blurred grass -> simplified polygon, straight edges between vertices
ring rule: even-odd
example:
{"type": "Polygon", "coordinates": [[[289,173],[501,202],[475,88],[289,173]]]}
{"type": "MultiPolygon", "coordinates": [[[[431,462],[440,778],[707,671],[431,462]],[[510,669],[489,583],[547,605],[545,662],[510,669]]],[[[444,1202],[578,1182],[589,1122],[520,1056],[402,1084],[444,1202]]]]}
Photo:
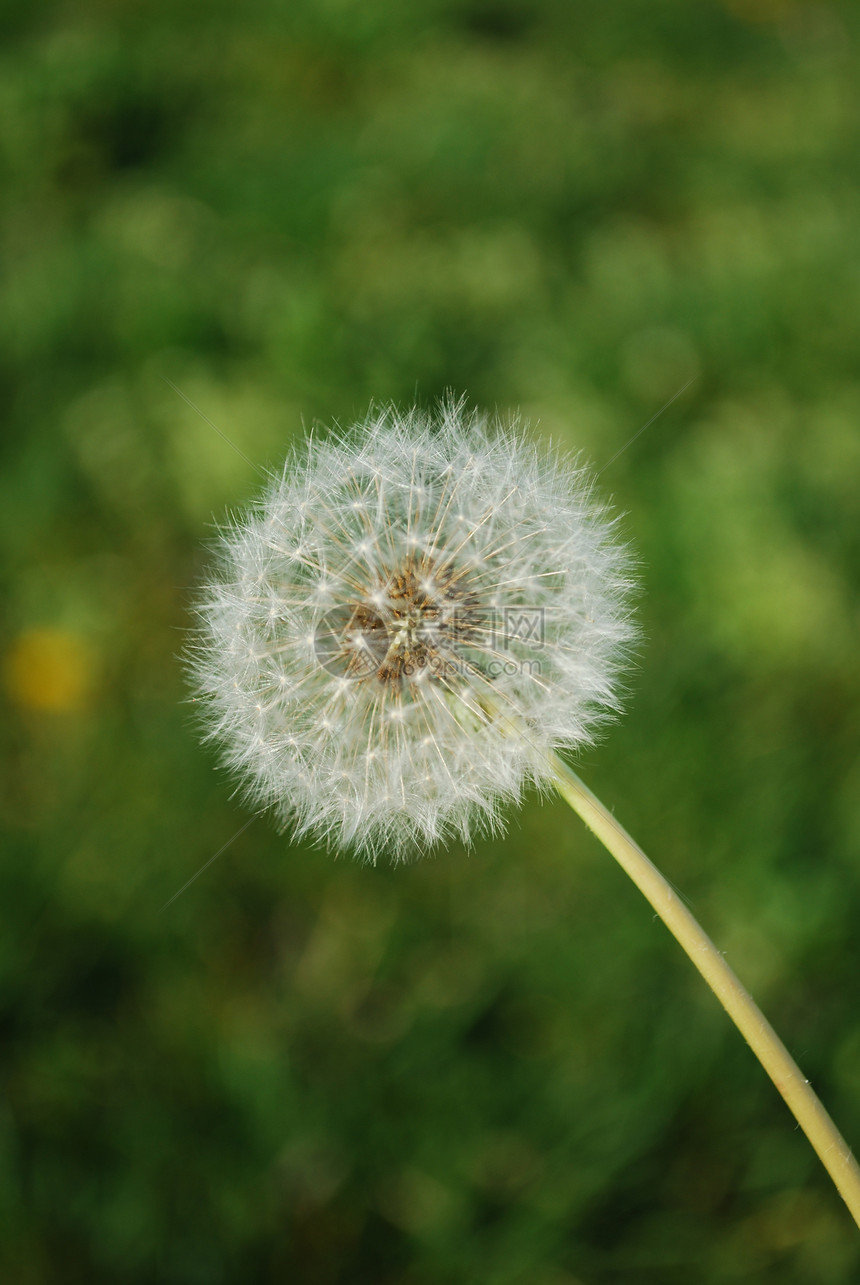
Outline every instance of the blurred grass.
{"type": "Polygon", "coordinates": [[[601,467],[691,375],[697,380],[602,476],[642,557],[644,645],[627,716],[581,769],[683,891],[780,1030],[850,1140],[860,1141],[858,694],[860,228],[857,9],[849,3],[622,1],[600,9],[564,0],[367,0],[134,5],[6,3],[0,69],[0,389],[5,410],[0,501],[4,857],[0,866],[0,1016],[5,1094],[0,1110],[0,1191],[7,1279],[26,1285],[101,1281],[209,1285],[233,1281],[687,1285],[842,1285],[860,1276],[857,1233],[769,1083],[646,905],[561,805],[528,804],[504,840],[402,869],[366,869],[293,845],[259,820],[163,915],[158,909],[246,820],[195,734],[176,657],[213,522],[254,494],[258,477],[163,381],[169,377],[255,462],[276,463],[304,424],[350,420],[373,399],[431,402],[449,386],[490,407],[516,408],[601,467]]]}

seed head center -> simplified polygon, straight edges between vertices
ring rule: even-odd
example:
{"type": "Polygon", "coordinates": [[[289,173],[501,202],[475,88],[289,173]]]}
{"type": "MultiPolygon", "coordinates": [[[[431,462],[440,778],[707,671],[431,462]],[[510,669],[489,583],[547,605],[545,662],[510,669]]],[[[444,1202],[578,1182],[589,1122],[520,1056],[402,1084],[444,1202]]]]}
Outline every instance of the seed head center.
{"type": "Polygon", "coordinates": [[[417,558],[410,555],[398,567],[370,589],[367,599],[383,602],[378,614],[374,653],[380,662],[374,666],[365,666],[361,677],[388,686],[401,686],[405,679],[430,676],[441,677],[446,665],[457,658],[458,647],[475,632],[476,620],[476,597],[450,565],[440,565],[425,556],[417,558]],[[381,646],[384,638],[384,654],[381,646]]]}

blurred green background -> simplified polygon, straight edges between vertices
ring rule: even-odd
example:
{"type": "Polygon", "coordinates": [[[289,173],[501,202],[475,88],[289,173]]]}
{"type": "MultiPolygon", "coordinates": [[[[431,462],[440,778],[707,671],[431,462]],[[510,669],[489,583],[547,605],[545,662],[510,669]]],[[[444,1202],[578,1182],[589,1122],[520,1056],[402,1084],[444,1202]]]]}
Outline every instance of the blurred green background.
{"type": "Polygon", "coordinates": [[[361,417],[371,399],[432,404],[447,388],[530,420],[601,467],[689,378],[697,379],[601,476],[641,557],[644,648],[629,681],[629,712],[580,769],[675,882],[767,1011],[849,1139],[860,1146],[860,812],[858,619],[860,454],[860,147],[858,6],[785,0],[615,0],[324,0],[24,5],[5,3],[0,61],[0,298],[3,854],[0,870],[0,1200],[4,1278],[18,1285],[279,1282],[360,1285],[833,1284],[860,1280],[860,1240],[837,1194],[760,1067],[642,898],[561,803],[528,802],[502,841],[443,851],[415,867],[370,869],[293,844],[259,819],[167,910],[159,909],[248,819],[193,727],[178,656],[214,523],[255,494],[259,477],[164,381],[169,378],[254,461],[274,465],[305,426],[361,417]]]}

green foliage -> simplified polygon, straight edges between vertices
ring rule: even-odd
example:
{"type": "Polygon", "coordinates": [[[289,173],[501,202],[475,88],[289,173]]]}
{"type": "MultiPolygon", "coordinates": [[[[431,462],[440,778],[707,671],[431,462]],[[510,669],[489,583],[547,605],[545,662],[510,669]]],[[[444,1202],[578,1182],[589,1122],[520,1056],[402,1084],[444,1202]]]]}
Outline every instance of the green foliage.
{"type": "Polygon", "coordinates": [[[294,846],[259,819],[164,912],[159,909],[247,819],[196,734],[176,658],[212,524],[255,492],[255,471],[163,382],[170,378],[255,462],[277,464],[304,424],[362,415],[370,399],[431,402],[450,387],[485,405],[516,408],[600,467],[693,375],[696,382],[601,475],[641,556],[645,639],[626,718],[580,769],[685,894],[785,1038],[849,1139],[860,1140],[858,621],[860,449],[857,7],[846,3],[527,0],[297,0],[292,4],[8,5],[0,63],[2,468],[3,854],[0,870],[0,1006],[4,1091],[0,1114],[0,1197],[7,1279],[26,1285],[198,1285],[292,1280],[322,1285],[610,1285],[841,1285],[859,1278],[860,1252],[848,1215],[769,1082],[646,904],[562,804],[530,802],[505,839],[404,869],[367,869],[294,846]]]}

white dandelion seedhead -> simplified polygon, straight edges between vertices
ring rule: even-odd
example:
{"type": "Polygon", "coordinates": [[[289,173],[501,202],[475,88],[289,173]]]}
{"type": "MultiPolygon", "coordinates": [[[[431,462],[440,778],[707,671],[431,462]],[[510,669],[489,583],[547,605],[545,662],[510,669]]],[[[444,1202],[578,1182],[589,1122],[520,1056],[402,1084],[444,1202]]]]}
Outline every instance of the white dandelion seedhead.
{"type": "Polygon", "coordinates": [[[311,439],[291,457],[253,510],[233,523],[220,540],[220,567],[203,593],[191,666],[211,737],[221,744],[225,763],[240,774],[253,805],[274,808],[280,822],[373,857],[383,850],[405,858],[442,839],[497,827],[501,803],[551,779],[544,751],[581,745],[616,704],[616,673],[630,639],[628,559],[604,510],[592,498],[585,470],[530,441],[517,426],[490,425],[484,415],[447,402],[436,415],[384,409],[343,435],[311,439]]]}

